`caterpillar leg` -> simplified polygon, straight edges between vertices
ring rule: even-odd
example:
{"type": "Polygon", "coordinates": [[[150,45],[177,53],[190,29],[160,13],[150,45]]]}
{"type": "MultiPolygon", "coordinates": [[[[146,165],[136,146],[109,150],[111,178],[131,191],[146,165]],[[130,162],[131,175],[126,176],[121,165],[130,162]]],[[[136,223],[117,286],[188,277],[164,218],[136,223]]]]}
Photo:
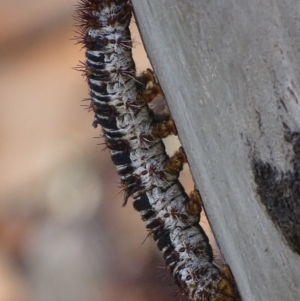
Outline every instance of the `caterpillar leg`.
{"type": "Polygon", "coordinates": [[[172,119],[168,119],[168,120],[154,124],[152,131],[152,133],[155,137],[160,138],[165,138],[170,135],[175,135],[179,134],[177,132],[176,126],[173,120],[172,119]]]}
{"type": "Polygon", "coordinates": [[[139,94],[138,101],[143,104],[150,103],[156,96],[160,95],[164,96],[162,89],[159,84],[155,77],[155,76],[152,70],[148,69],[142,73],[140,77],[136,77],[139,84],[138,89],[139,91],[138,96],[139,94]]]}
{"type": "Polygon", "coordinates": [[[166,172],[170,173],[171,174],[176,174],[183,170],[183,166],[186,162],[187,164],[187,159],[182,147],[180,147],[178,151],[174,152],[176,153],[166,161],[164,167],[166,172]]]}
{"type": "Polygon", "coordinates": [[[218,288],[223,296],[225,297],[220,297],[220,299],[212,300],[215,301],[223,301],[232,300],[237,301],[241,300],[238,292],[236,288],[235,282],[231,271],[229,266],[225,263],[221,268],[221,272],[222,272],[224,276],[220,282],[218,284],[218,288]]]}
{"type": "Polygon", "coordinates": [[[221,269],[222,273],[226,276],[225,277],[233,282],[234,280],[234,278],[230,269],[229,265],[225,264],[221,267],[221,269]]]}
{"type": "Polygon", "coordinates": [[[188,203],[187,204],[187,210],[191,213],[195,215],[200,215],[200,214],[202,210],[203,204],[201,196],[199,191],[197,190],[195,190],[190,193],[190,198],[188,203]]]}

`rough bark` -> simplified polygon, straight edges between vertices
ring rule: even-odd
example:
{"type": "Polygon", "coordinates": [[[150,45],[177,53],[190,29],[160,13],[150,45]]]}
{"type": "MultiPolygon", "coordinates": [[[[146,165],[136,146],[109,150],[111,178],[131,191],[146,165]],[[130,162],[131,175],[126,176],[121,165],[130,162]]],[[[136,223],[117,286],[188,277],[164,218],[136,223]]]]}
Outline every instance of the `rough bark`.
{"type": "Polygon", "coordinates": [[[175,120],[181,142],[186,152],[195,182],[202,195],[209,220],[225,260],[231,267],[244,301],[294,301],[299,299],[300,275],[300,113],[300,0],[242,0],[238,1],[204,0],[154,0],[148,1],[132,0],[137,20],[148,55],[164,91],[172,116],[175,120]]]}

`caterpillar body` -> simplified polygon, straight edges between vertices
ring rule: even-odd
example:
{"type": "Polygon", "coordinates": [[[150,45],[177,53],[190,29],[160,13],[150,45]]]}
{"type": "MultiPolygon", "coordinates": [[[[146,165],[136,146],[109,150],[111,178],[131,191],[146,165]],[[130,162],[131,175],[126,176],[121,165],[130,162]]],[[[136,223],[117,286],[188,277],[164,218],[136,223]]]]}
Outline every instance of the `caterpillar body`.
{"type": "Polygon", "coordinates": [[[154,114],[147,104],[157,95],[163,93],[151,70],[147,70],[137,77],[131,51],[132,45],[129,28],[132,12],[131,0],[82,0],[77,8],[77,18],[80,36],[79,40],[86,49],[86,62],[79,68],[86,76],[90,91],[90,106],[95,113],[94,128],[101,124],[106,146],[111,152],[111,157],[121,178],[125,206],[129,197],[134,197],[133,206],[141,215],[149,232],[153,237],[162,253],[167,267],[179,288],[180,293],[195,301],[228,301],[239,300],[233,282],[232,276],[226,267],[221,269],[214,264],[212,249],[205,233],[199,224],[201,208],[200,196],[194,191],[189,197],[177,178],[186,160],[182,147],[170,158],[166,153],[162,138],[176,133],[175,125],[167,114],[154,114]]]}

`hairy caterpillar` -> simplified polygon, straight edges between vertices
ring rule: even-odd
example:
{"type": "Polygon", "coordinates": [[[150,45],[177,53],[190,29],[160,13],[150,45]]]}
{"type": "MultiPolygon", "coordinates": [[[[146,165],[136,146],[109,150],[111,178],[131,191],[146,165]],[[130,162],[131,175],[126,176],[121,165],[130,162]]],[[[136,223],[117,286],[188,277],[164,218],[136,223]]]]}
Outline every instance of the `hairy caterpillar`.
{"type": "Polygon", "coordinates": [[[179,174],[186,160],[182,147],[170,158],[166,153],[162,138],[176,133],[175,125],[168,115],[163,114],[159,115],[153,113],[148,104],[154,97],[162,92],[151,70],[147,70],[137,77],[135,73],[135,66],[131,52],[132,44],[129,28],[132,11],[131,0],[81,0],[77,10],[77,17],[79,24],[80,41],[86,49],[86,63],[79,68],[87,78],[90,90],[90,106],[95,114],[94,127],[101,125],[107,148],[111,150],[111,157],[121,178],[125,206],[129,197],[134,197],[133,207],[139,212],[146,223],[146,227],[157,243],[158,247],[163,253],[167,268],[170,272],[179,288],[179,292],[192,300],[205,301],[228,301],[239,300],[233,285],[233,280],[228,268],[218,268],[213,262],[212,250],[207,237],[199,224],[201,207],[200,197],[195,191],[189,197],[178,180],[179,174]]]}

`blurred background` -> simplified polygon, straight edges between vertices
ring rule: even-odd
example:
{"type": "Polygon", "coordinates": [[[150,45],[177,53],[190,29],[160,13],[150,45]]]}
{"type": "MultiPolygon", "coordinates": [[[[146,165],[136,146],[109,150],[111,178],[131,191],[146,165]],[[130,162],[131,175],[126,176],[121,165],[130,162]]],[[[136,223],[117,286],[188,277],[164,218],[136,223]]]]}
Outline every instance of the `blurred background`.
{"type": "MultiPolygon", "coordinates": [[[[0,0],[0,89],[2,97],[0,104],[0,301],[109,301],[121,299],[125,301],[175,300],[176,289],[164,266],[162,258],[151,238],[146,239],[147,233],[138,213],[134,211],[131,202],[123,209],[119,186],[119,180],[108,151],[104,151],[99,137],[101,130],[92,128],[93,114],[86,111],[82,99],[88,96],[87,84],[80,74],[72,69],[84,58],[84,52],[72,39],[75,35],[73,18],[76,1],[0,0]]],[[[140,43],[133,49],[138,72],[150,66],[135,25],[132,23],[133,38],[140,43]]],[[[188,192],[194,188],[187,166],[180,177],[188,192]]],[[[179,147],[178,139],[167,139],[168,150],[172,153],[179,147]]],[[[208,229],[208,223],[202,217],[202,226],[208,229]]]]}

